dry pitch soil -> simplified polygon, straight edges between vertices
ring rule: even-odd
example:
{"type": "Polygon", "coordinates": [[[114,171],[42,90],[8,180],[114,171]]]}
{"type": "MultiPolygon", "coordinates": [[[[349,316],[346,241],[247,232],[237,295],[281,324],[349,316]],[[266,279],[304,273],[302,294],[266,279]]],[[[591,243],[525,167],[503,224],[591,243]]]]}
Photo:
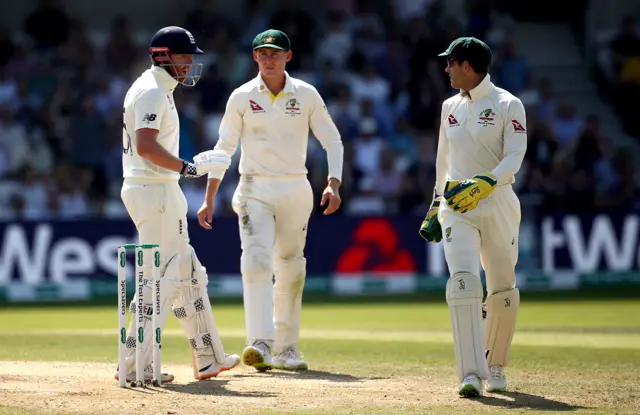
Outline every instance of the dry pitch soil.
{"type": "MultiPolygon", "coordinates": [[[[232,414],[313,412],[318,413],[380,413],[381,409],[386,413],[405,413],[415,410],[416,398],[422,388],[432,388],[425,379],[415,378],[382,379],[378,378],[354,378],[350,376],[311,371],[299,374],[280,371],[271,371],[265,374],[258,373],[252,368],[240,366],[213,379],[202,381],[192,381],[192,367],[171,365],[171,369],[176,376],[175,382],[164,387],[120,388],[114,378],[114,365],[98,363],[42,362],[17,362],[0,362],[0,404],[33,411],[37,413],[86,414],[232,414]]],[[[451,395],[438,393],[442,404],[451,395]]]]}

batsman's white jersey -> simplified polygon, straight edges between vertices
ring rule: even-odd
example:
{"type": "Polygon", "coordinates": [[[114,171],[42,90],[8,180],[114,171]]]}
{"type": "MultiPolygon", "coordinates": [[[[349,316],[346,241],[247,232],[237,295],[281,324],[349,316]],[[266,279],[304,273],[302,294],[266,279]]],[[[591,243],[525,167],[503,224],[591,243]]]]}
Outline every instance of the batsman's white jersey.
{"type": "Polygon", "coordinates": [[[159,130],[157,140],[168,152],[177,157],[179,153],[179,118],[173,97],[173,92],[178,83],[163,69],[157,66],[153,66],[141,75],[132,85],[125,96],[123,112],[124,119],[123,126],[123,178],[142,178],[157,181],[178,181],[180,177],[179,173],[165,169],[138,155],[136,148],[136,130],[146,128],[159,130]]]}
{"type": "Polygon", "coordinates": [[[241,265],[248,346],[256,340],[266,340],[277,351],[298,343],[302,292],[306,269],[306,262],[303,252],[306,241],[307,223],[313,208],[313,192],[306,176],[307,170],[305,166],[310,128],[327,152],[329,178],[342,179],[343,147],[339,132],[330,117],[321,96],[312,85],[287,75],[284,90],[276,96],[272,95],[259,74],[256,78],[237,88],[230,96],[219,132],[219,139],[215,147],[233,156],[240,138],[242,152],[239,167],[241,177],[232,202],[234,210],[238,214],[242,247],[241,265]],[[274,288],[272,281],[274,273],[276,282],[274,288]]]}
{"type": "Polygon", "coordinates": [[[447,180],[462,180],[489,173],[497,178],[498,184],[494,191],[474,209],[465,213],[454,212],[446,203],[441,203],[438,216],[442,228],[445,255],[451,277],[447,285],[447,300],[452,316],[452,325],[460,379],[471,372],[485,379],[488,375],[487,360],[489,365],[506,366],[519,303],[519,293],[516,287],[515,268],[518,256],[518,236],[521,217],[520,203],[511,186],[524,158],[527,146],[525,110],[520,100],[507,91],[493,85],[488,74],[479,85],[467,93],[460,93],[443,103],[436,166],[436,194],[443,195],[447,180]],[[487,290],[487,338],[483,334],[480,309],[483,293],[480,277],[480,264],[485,271],[487,290]],[[485,361],[485,349],[488,357],[485,361]],[[469,301],[473,298],[473,306],[469,301]]]}

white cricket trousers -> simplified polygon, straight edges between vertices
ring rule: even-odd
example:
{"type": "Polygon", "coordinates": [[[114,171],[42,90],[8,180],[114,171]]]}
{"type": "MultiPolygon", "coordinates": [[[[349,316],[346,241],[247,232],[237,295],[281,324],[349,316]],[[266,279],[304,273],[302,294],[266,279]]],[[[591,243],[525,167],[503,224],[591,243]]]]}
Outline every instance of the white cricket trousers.
{"type": "Polygon", "coordinates": [[[125,179],[121,191],[121,198],[128,212],[138,231],[140,244],[159,244],[162,258],[161,270],[163,268],[167,260],[177,253],[182,253],[189,242],[186,216],[188,207],[186,199],[177,181],[153,181],[141,179],[125,179]]]}
{"type": "Polygon", "coordinates": [[[232,206],[238,217],[242,250],[241,267],[247,338],[247,344],[251,345],[257,340],[263,340],[278,352],[289,346],[298,346],[302,295],[306,273],[306,261],[304,254],[308,222],[313,208],[313,192],[306,175],[268,176],[250,176],[242,175],[233,197],[232,206]]]}
{"type": "Polygon", "coordinates": [[[440,206],[438,217],[442,228],[445,256],[451,276],[466,272],[480,277],[479,262],[485,271],[487,295],[514,289],[516,284],[515,269],[518,257],[518,238],[521,215],[520,203],[510,184],[497,187],[487,198],[480,201],[476,209],[463,214],[455,212],[444,202],[440,206]]]}

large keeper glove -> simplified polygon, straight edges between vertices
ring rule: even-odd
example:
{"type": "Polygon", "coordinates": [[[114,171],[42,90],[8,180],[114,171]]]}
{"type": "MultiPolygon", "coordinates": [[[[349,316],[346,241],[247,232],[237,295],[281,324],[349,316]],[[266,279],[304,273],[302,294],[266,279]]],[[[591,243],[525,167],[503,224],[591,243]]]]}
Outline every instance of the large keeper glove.
{"type": "MultiPolygon", "coordinates": [[[[439,243],[442,239],[442,230],[438,218],[438,211],[440,204],[442,201],[442,196],[433,195],[435,196],[425,218],[422,223],[419,232],[420,236],[428,242],[439,243]]],[[[460,181],[448,181],[445,187],[445,192],[451,187],[456,185],[460,181]]]]}
{"type": "Polygon", "coordinates": [[[420,236],[428,242],[433,242],[437,243],[441,241],[442,237],[442,230],[437,216],[442,196],[437,196],[432,202],[430,207],[425,218],[422,223],[419,232],[420,236]]]}
{"type": "Polygon", "coordinates": [[[484,199],[490,195],[496,187],[497,183],[496,177],[491,174],[477,175],[470,179],[465,180],[452,187],[444,193],[444,197],[448,205],[456,212],[465,213],[470,211],[476,208],[480,200],[484,199]]]}

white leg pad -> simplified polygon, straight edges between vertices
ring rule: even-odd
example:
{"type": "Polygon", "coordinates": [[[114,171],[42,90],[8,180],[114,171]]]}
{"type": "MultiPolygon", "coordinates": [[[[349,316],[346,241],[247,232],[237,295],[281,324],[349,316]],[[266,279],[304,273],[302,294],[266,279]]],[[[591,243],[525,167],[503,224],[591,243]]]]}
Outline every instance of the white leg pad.
{"type": "Polygon", "coordinates": [[[488,367],[483,346],[484,332],[482,317],[482,309],[483,288],[479,277],[469,273],[459,273],[452,276],[446,284],[446,299],[450,311],[455,353],[458,369],[459,382],[463,380],[465,376],[472,374],[478,375],[482,379],[488,379],[488,367]]]}
{"type": "Polygon", "coordinates": [[[487,358],[489,366],[507,366],[509,361],[511,344],[515,330],[520,298],[519,291],[516,287],[515,289],[493,294],[487,297],[486,303],[487,307],[486,333],[485,348],[487,351],[487,358]]]}
{"type": "Polygon", "coordinates": [[[204,268],[196,256],[193,248],[189,246],[191,253],[186,258],[191,264],[191,272],[181,282],[180,293],[173,306],[173,311],[190,343],[195,358],[196,370],[205,370],[211,365],[225,363],[225,353],[214,318],[207,290],[208,277],[204,268]]]}
{"type": "MultiPolygon", "coordinates": [[[[144,312],[143,330],[144,340],[142,344],[143,368],[151,363],[153,346],[152,318],[153,314],[153,281],[151,275],[151,263],[144,266],[143,273],[145,277],[143,290],[144,312]]],[[[177,290],[169,276],[177,274],[177,261],[172,258],[167,264],[162,272],[160,292],[161,296],[160,302],[161,306],[161,312],[159,320],[159,328],[163,330],[167,320],[171,306],[177,294],[177,290]]],[[[135,373],[136,352],[136,338],[137,300],[138,296],[136,292],[130,306],[130,311],[133,315],[129,327],[128,335],[126,340],[127,354],[127,375],[135,373]]]]}

